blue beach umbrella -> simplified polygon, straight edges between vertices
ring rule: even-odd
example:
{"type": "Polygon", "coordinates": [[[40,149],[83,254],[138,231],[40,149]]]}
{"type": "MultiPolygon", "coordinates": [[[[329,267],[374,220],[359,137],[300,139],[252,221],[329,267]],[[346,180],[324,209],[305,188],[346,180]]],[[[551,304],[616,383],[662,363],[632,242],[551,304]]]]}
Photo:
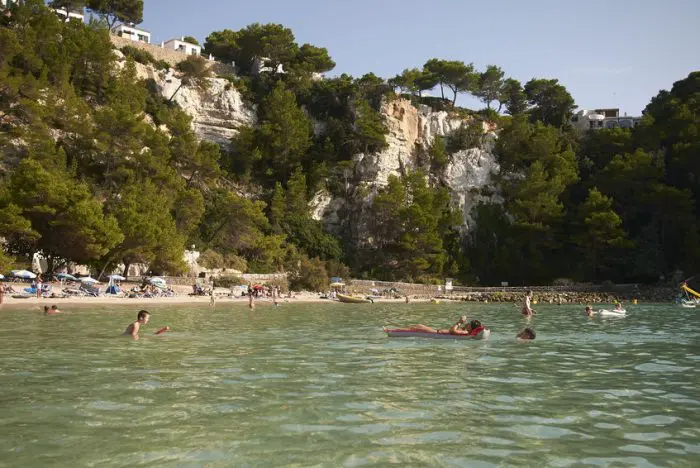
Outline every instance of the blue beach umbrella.
{"type": "Polygon", "coordinates": [[[25,279],[34,279],[38,276],[37,275],[29,271],[25,270],[12,270],[10,273],[13,277],[25,279]]]}
{"type": "Polygon", "coordinates": [[[78,279],[81,283],[88,284],[94,284],[99,282],[99,281],[93,278],[89,277],[83,277],[78,279]]]}
{"type": "Polygon", "coordinates": [[[77,278],[72,275],[65,273],[59,273],[54,276],[61,281],[69,280],[72,281],[77,281],[77,278]]]}
{"type": "Polygon", "coordinates": [[[163,278],[157,277],[153,277],[148,279],[148,282],[154,285],[163,285],[163,287],[166,283],[166,282],[163,278]]]}

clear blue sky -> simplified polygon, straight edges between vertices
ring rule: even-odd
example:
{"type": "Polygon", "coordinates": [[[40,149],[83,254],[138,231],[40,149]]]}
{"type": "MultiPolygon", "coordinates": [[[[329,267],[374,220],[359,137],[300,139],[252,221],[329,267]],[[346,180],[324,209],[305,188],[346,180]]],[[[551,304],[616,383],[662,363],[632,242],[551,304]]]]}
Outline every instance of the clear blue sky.
{"type": "MultiPolygon", "coordinates": [[[[251,23],[280,23],[292,29],[299,43],[309,43],[327,48],[338,66],[331,74],[348,73],[357,77],[370,71],[387,79],[409,67],[419,67],[432,57],[473,62],[480,69],[491,63],[501,66],[508,75],[525,82],[533,77],[557,78],[567,87],[580,108],[617,107],[631,115],[639,113],[660,89],[670,89],[673,83],[700,68],[700,0],[622,0],[584,1],[558,0],[422,0],[145,0],[143,27],[151,31],[155,42],[190,34],[202,42],[210,32],[225,29],[238,30],[251,23]]],[[[479,106],[462,95],[457,104],[479,106]]]]}

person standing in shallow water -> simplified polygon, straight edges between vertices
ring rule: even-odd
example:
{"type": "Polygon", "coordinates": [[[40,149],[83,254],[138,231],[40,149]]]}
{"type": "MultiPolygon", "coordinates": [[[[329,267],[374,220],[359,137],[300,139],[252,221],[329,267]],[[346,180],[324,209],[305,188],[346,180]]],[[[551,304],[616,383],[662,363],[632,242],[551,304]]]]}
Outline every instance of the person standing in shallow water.
{"type": "Polygon", "coordinates": [[[529,291],[528,291],[524,299],[524,300],[521,312],[523,316],[528,316],[528,317],[536,314],[536,312],[531,308],[531,304],[533,292],[531,290],[529,291]]]}

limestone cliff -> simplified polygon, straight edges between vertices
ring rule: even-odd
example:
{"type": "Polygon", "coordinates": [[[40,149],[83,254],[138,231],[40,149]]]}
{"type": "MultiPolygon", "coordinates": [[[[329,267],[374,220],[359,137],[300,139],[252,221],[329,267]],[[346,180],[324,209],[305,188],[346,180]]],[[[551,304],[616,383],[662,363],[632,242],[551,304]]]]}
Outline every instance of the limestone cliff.
{"type": "MultiPolygon", "coordinates": [[[[463,125],[483,125],[484,137],[480,147],[467,149],[450,155],[450,161],[442,174],[436,174],[451,191],[454,201],[463,211],[464,229],[469,229],[471,224],[470,211],[476,203],[487,198],[498,201],[498,195],[482,196],[481,189],[494,186],[492,176],[500,170],[493,151],[496,136],[487,126],[444,111],[433,111],[427,106],[414,107],[409,100],[395,100],[384,103],[382,112],[388,131],[386,139],[389,147],[375,154],[358,154],[355,158],[356,162],[354,180],[357,185],[365,187],[359,200],[355,195],[354,202],[344,198],[334,199],[326,194],[318,194],[312,202],[314,217],[323,220],[329,230],[338,232],[345,228],[343,221],[352,210],[359,219],[372,215],[366,209],[377,189],[386,185],[389,175],[399,175],[404,171],[416,169],[437,136],[446,137],[463,125]]],[[[350,191],[357,196],[357,190],[350,191]]]]}
{"type": "MultiPolygon", "coordinates": [[[[210,78],[208,88],[204,90],[184,85],[180,87],[181,81],[177,73],[172,71],[157,70],[153,66],[136,63],[138,77],[142,79],[152,79],[155,83],[164,98],[169,99],[174,95],[173,100],[189,115],[193,118],[192,126],[198,138],[213,141],[225,147],[229,145],[231,138],[237,134],[238,128],[254,124],[256,120],[256,111],[254,106],[244,101],[241,93],[232,86],[227,79],[219,78],[210,78]]],[[[118,58],[118,65],[123,66],[124,62],[124,56],[120,51],[115,51],[118,58]]]]}

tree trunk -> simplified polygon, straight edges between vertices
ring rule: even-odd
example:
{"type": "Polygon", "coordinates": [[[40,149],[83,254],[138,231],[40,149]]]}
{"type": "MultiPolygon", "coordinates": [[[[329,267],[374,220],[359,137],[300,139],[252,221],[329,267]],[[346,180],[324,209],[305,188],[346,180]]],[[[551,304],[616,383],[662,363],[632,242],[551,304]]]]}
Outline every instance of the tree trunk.
{"type": "Polygon", "coordinates": [[[103,276],[106,269],[114,258],[114,256],[117,254],[112,254],[114,255],[109,256],[106,261],[104,265],[97,278],[96,279],[98,280],[103,276]]]}
{"type": "Polygon", "coordinates": [[[184,80],[181,80],[181,82],[177,89],[176,90],[173,94],[168,101],[168,103],[171,103],[173,99],[182,87],[184,83],[184,80]]]}
{"type": "Polygon", "coordinates": [[[125,265],[122,276],[125,276],[123,277],[128,278],[128,272],[130,265],[130,263],[126,262],[125,261],[125,265]]]}
{"type": "Polygon", "coordinates": [[[500,114],[503,104],[503,103],[499,101],[499,106],[497,110],[497,114],[498,113],[500,114]]]}
{"type": "Polygon", "coordinates": [[[440,82],[441,96],[443,100],[445,99],[444,92],[443,83],[441,80],[440,82]]]}

